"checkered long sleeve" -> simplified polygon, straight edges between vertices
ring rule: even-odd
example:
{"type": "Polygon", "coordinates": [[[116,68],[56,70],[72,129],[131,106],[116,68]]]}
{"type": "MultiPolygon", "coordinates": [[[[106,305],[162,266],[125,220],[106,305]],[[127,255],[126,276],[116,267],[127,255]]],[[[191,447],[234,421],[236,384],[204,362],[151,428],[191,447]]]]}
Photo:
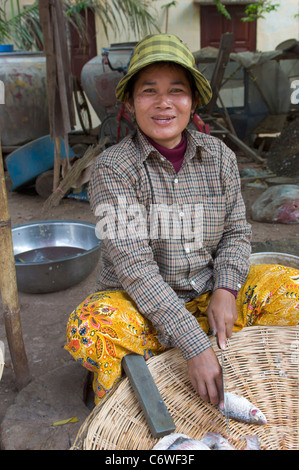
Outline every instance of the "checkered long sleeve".
{"type": "Polygon", "coordinates": [[[124,288],[136,304],[140,312],[150,320],[159,333],[159,340],[166,347],[174,346],[180,349],[187,360],[211,346],[208,338],[199,326],[195,318],[185,307],[184,302],[209,290],[224,287],[237,291],[246,278],[249,266],[248,259],[250,252],[250,227],[245,218],[245,206],[241,195],[238,169],[235,155],[219,139],[196,132],[186,130],[187,148],[180,172],[175,173],[172,165],[153,147],[138,130],[134,136],[124,139],[121,143],[106,150],[97,159],[89,185],[91,207],[98,218],[97,229],[99,236],[103,239],[102,250],[102,264],[98,279],[99,289],[124,288]]]}

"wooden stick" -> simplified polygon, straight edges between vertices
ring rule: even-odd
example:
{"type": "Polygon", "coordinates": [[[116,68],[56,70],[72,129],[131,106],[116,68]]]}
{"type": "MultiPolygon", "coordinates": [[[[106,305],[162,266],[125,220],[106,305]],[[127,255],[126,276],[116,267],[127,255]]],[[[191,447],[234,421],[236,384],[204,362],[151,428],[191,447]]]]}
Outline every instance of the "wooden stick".
{"type": "Polygon", "coordinates": [[[1,144],[1,137],[0,139],[0,198],[1,202],[0,207],[0,281],[2,304],[6,333],[10,352],[15,375],[17,388],[20,390],[28,384],[31,380],[23,339],[20,317],[20,309],[19,305],[13,247],[11,229],[11,221],[8,206],[3,164],[1,144]]]}
{"type": "Polygon", "coordinates": [[[83,170],[85,169],[86,165],[98,155],[100,154],[104,147],[103,146],[107,140],[105,137],[96,147],[91,146],[86,150],[85,154],[81,158],[77,160],[68,172],[67,172],[65,177],[61,180],[59,185],[53,193],[49,197],[44,203],[41,212],[42,215],[46,216],[47,212],[54,207],[58,206],[61,200],[67,193],[71,188],[78,178],[83,170]]]}
{"type": "Polygon", "coordinates": [[[54,167],[53,186],[53,191],[55,191],[59,185],[60,178],[61,160],[61,138],[59,137],[55,137],[54,148],[54,167]]]}
{"type": "Polygon", "coordinates": [[[237,137],[237,134],[235,130],[231,120],[228,112],[226,106],[225,106],[223,101],[218,90],[216,92],[222,108],[225,116],[225,119],[229,128],[231,133],[235,136],[237,137]]]}
{"type": "Polygon", "coordinates": [[[261,157],[252,149],[248,146],[235,135],[230,132],[216,120],[213,123],[215,126],[217,128],[224,131],[229,139],[243,151],[245,155],[246,155],[250,158],[259,163],[265,163],[265,160],[261,157]]]}

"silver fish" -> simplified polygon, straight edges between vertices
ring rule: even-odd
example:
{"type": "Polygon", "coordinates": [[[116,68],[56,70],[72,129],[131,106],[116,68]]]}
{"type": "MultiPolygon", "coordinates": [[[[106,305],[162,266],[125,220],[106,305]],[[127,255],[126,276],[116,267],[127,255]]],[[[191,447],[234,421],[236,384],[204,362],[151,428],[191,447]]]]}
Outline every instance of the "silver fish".
{"type": "Polygon", "coordinates": [[[242,450],[261,450],[260,444],[257,436],[247,435],[245,436],[244,436],[240,439],[246,439],[247,445],[246,443],[246,447],[242,450]]]}
{"type": "Polygon", "coordinates": [[[168,449],[169,446],[173,444],[174,441],[181,437],[189,439],[189,436],[188,436],[184,434],[175,433],[171,433],[171,434],[165,436],[158,441],[153,448],[153,449],[158,450],[164,450],[168,449]]]}
{"type": "Polygon", "coordinates": [[[167,450],[210,450],[210,448],[204,443],[200,440],[192,439],[190,438],[188,439],[180,437],[175,441],[174,442],[167,450]]]}
{"type": "Polygon", "coordinates": [[[173,433],[166,436],[159,440],[157,444],[152,448],[155,450],[210,450],[210,448],[205,444],[198,440],[191,438],[185,434],[173,433]]]}
{"type": "Polygon", "coordinates": [[[224,438],[221,434],[213,432],[209,432],[205,434],[205,435],[201,440],[201,442],[207,445],[210,449],[217,450],[236,450],[236,448],[231,444],[230,444],[228,440],[224,438]]]}
{"type": "MultiPolygon", "coordinates": [[[[267,423],[267,420],[264,414],[255,406],[248,400],[244,397],[235,394],[228,391],[225,395],[225,404],[228,417],[237,421],[244,422],[251,424],[257,424],[261,425],[267,423]]],[[[225,415],[224,411],[218,407],[221,413],[225,415]]]]}

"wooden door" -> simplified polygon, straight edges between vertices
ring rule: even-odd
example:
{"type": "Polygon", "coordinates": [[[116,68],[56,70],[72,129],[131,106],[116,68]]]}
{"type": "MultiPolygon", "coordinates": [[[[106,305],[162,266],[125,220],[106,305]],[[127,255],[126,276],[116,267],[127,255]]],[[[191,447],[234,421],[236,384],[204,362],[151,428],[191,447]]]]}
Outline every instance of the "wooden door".
{"type": "Polygon", "coordinates": [[[220,14],[215,6],[201,6],[200,11],[201,48],[209,46],[219,48],[221,35],[226,32],[233,32],[235,37],[232,49],[232,52],[255,51],[256,49],[256,21],[252,22],[244,22],[240,19],[245,15],[245,5],[227,5],[226,7],[231,16],[231,20],[227,20],[224,15],[220,14]]]}
{"type": "Polygon", "coordinates": [[[73,76],[76,76],[80,83],[81,71],[84,65],[90,60],[97,55],[96,35],[95,20],[94,14],[91,10],[87,10],[87,14],[85,17],[85,12],[82,12],[82,16],[86,22],[86,35],[87,39],[85,40],[81,38],[77,31],[74,27],[70,26],[70,37],[71,59],[71,68],[73,76]]]}

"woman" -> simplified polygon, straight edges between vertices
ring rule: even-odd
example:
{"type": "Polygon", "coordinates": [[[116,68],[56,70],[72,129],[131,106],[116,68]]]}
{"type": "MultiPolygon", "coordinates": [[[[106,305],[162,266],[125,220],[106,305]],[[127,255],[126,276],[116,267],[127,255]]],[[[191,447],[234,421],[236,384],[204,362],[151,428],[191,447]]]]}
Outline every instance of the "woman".
{"type": "MultiPolygon", "coordinates": [[[[250,242],[251,229],[245,218],[245,208],[240,190],[239,175],[235,154],[217,138],[188,130],[187,126],[196,107],[205,105],[211,97],[211,90],[208,82],[194,66],[194,58],[188,48],[175,36],[167,34],[149,35],[135,47],[127,74],[117,86],[116,97],[124,102],[136,121],[137,127],[136,133],[103,152],[97,160],[90,183],[90,198],[92,210],[99,219],[97,231],[102,240],[102,264],[98,279],[100,291],[88,297],[71,315],[68,325],[68,343],[66,347],[75,359],[94,372],[95,403],[105,398],[121,377],[121,360],[124,355],[133,352],[149,357],[172,347],[179,348],[186,360],[191,382],[202,399],[223,406],[222,371],[208,337],[211,332],[217,333],[219,346],[224,349],[232,331],[251,324],[263,324],[265,311],[268,324],[276,323],[271,307],[275,296],[274,311],[280,299],[272,293],[295,273],[288,268],[267,266],[249,268],[250,242]]],[[[298,323],[298,315],[293,315],[289,324],[298,323]]]]}

